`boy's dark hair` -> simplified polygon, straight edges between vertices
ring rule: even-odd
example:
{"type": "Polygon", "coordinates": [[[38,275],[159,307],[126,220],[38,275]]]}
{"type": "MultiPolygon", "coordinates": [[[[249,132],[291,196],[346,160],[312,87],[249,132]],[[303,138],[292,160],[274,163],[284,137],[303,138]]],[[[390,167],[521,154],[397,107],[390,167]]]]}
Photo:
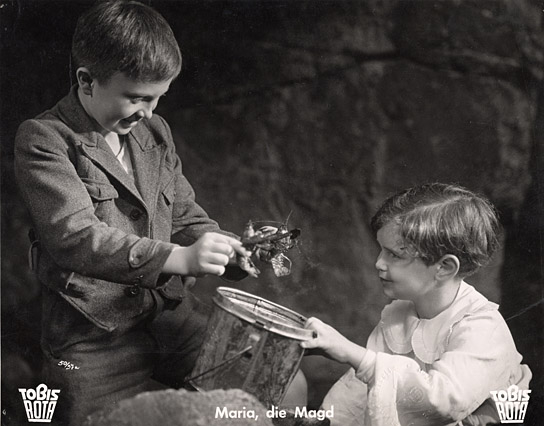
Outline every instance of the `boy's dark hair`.
{"type": "Polygon", "coordinates": [[[104,83],[116,72],[122,72],[135,80],[147,82],[159,82],[174,78],[180,73],[182,60],[180,50],[171,28],[163,17],[152,8],[135,1],[106,1],[97,3],[79,18],[72,42],[72,54],[76,69],[83,66],[88,68],[92,77],[104,83]]]}
{"type": "Polygon", "coordinates": [[[400,192],[386,200],[371,220],[371,226],[374,233],[391,221],[399,225],[400,237],[413,249],[426,265],[436,263],[443,255],[450,254],[457,256],[460,262],[459,276],[463,278],[473,273],[479,268],[487,264],[499,244],[498,240],[499,224],[495,210],[488,200],[460,186],[437,183],[433,183],[413,187],[400,192]]]}

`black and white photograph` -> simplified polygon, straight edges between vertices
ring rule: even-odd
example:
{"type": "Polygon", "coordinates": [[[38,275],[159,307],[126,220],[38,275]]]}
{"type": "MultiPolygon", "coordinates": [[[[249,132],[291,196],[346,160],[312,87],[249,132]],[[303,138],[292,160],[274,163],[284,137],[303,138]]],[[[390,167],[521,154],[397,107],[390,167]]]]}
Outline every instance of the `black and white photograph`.
{"type": "Polygon", "coordinates": [[[544,420],[544,2],[535,0],[0,0],[1,282],[1,426],[40,424],[63,426],[487,426],[507,424],[541,425],[544,420]]]}

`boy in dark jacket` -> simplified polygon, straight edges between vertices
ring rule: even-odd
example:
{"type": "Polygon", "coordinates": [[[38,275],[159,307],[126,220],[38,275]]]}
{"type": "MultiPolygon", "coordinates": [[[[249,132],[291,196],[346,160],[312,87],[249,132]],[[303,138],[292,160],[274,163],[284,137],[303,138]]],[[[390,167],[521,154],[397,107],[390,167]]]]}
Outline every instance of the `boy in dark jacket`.
{"type": "Polygon", "coordinates": [[[80,425],[88,413],[140,392],[166,386],[180,387],[191,370],[200,346],[208,316],[207,308],[187,290],[195,277],[207,274],[224,275],[237,253],[248,254],[234,235],[223,232],[196,202],[193,190],[183,174],[168,125],[152,111],[181,70],[181,53],[170,27],[156,11],[138,2],[99,2],[79,19],[73,40],[72,53],[76,68],[77,83],[66,97],[51,109],[21,125],[17,134],[15,158],[17,179],[35,229],[39,258],[34,267],[43,286],[42,348],[44,353],[44,384],[61,390],[54,419],[63,424],[80,425]]]}

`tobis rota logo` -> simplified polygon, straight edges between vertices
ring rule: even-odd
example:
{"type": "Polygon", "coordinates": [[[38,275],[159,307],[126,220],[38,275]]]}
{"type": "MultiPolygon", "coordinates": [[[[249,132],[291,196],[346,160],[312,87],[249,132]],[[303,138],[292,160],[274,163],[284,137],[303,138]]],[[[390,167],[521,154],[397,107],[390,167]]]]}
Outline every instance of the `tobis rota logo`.
{"type": "Polygon", "coordinates": [[[501,423],[523,423],[526,413],[530,396],[531,390],[521,390],[517,385],[512,385],[506,390],[492,391],[490,392],[495,403],[501,423]]]}
{"type": "Polygon", "coordinates": [[[49,423],[51,422],[58,399],[59,389],[48,389],[47,385],[41,384],[34,389],[28,389],[20,388],[18,389],[22,396],[23,401],[28,421],[31,422],[44,422],[49,423]]]}

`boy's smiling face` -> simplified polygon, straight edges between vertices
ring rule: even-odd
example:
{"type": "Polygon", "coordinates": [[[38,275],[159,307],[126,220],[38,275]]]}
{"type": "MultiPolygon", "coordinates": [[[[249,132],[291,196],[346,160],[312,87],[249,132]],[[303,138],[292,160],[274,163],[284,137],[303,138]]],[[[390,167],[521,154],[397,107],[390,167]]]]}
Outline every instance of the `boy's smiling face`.
{"type": "Polygon", "coordinates": [[[143,118],[150,119],[160,97],[168,91],[172,79],[160,82],[142,82],[132,79],[123,73],[117,72],[110,79],[102,83],[94,79],[87,89],[91,91],[92,95],[86,94],[86,89],[80,89],[83,93],[80,98],[86,111],[103,129],[103,135],[111,132],[121,135],[128,134],[138,123],[143,118]]]}
{"type": "Polygon", "coordinates": [[[391,221],[377,231],[377,240],[381,247],[381,251],[376,261],[375,265],[378,271],[385,295],[393,299],[410,300],[417,304],[417,303],[425,300],[425,296],[436,287],[435,275],[437,270],[437,265],[432,265],[428,266],[419,258],[414,256],[412,251],[403,241],[399,233],[399,226],[391,221]]]}

